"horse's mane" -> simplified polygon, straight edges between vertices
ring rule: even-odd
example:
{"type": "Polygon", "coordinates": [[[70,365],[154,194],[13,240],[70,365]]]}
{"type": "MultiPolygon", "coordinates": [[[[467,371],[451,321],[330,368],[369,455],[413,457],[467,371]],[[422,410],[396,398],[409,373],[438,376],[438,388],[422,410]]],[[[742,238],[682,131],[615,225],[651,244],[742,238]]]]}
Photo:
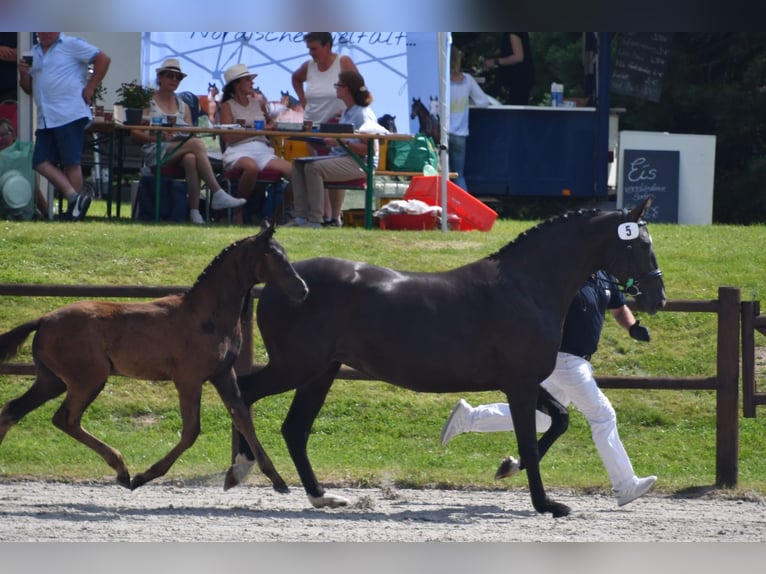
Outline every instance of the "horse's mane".
{"type": "Polygon", "coordinates": [[[603,211],[595,207],[591,209],[580,209],[576,211],[570,211],[554,216],[548,218],[532,228],[521,233],[512,241],[494,253],[488,256],[487,259],[497,259],[506,256],[520,245],[532,238],[536,237],[541,231],[562,223],[571,221],[575,218],[590,218],[602,212],[603,211]]]}
{"type": "Polygon", "coordinates": [[[232,243],[223,249],[207,266],[200,274],[190,289],[193,289],[206,278],[217,270],[217,268],[221,266],[223,261],[227,256],[230,253],[238,248],[241,244],[253,237],[246,237],[232,243]]]}

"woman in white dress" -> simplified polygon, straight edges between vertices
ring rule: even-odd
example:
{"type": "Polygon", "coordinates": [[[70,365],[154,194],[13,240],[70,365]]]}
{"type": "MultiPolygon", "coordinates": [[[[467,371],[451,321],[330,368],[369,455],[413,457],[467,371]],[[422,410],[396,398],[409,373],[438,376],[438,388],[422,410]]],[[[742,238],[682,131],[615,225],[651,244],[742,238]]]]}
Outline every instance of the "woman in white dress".
{"type": "MultiPolygon", "coordinates": [[[[267,137],[243,134],[223,134],[222,139],[224,146],[223,159],[224,167],[228,170],[234,169],[241,170],[237,195],[241,198],[248,198],[253,193],[259,173],[266,169],[278,170],[285,179],[290,179],[292,166],[290,162],[277,156],[267,137]]],[[[256,94],[253,84],[253,80],[257,74],[251,73],[244,64],[235,64],[224,71],[225,84],[219,111],[222,124],[232,124],[242,119],[247,127],[253,127],[255,120],[263,120],[266,128],[272,127],[265,100],[256,94]]],[[[233,212],[233,219],[236,224],[242,221],[241,208],[233,212]]]]}

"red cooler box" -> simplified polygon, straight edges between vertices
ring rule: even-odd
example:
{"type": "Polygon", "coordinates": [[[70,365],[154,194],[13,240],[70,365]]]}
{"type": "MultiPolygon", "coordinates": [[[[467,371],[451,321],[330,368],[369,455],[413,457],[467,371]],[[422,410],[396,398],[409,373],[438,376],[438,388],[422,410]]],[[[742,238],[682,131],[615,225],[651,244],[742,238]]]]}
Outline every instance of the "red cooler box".
{"type": "MultiPolygon", "coordinates": [[[[449,213],[458,215],[461,221],[460,230],[474,230],[489,231],[498,215],[495,211],[451,181],[447,181],[447,205],[449,213]]],[[[403,199],[416,199],[431,205],[441,205],[441,176],[414,176],[403,199]]]]}

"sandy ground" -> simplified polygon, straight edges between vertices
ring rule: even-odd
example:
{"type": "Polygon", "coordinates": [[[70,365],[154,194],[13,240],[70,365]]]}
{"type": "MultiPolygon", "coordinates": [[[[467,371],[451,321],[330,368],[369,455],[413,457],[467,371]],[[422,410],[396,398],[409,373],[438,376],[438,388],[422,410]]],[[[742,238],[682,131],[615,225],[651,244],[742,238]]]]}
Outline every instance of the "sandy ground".
{"type": "Polygon", "coordinates": [[[224,493],[221,487],[154,482],[132,492],[112,484],[82,484],[10,481],[0,483],[0,538],[3,542],[30,541],[192,542],[196,541],[279,542],[345,542],[378,541],[413,542],[438,541],[495,542],[650,542],[654,541],[703,542],[715,541],[766,542],[766,501],[756,495],[734,499],[717,490],[670,496],[652,493],[620,509],[611,496],[550,490],[549,495],[573,508],[570,516],[557,519],[534,512],[527,490],[499,491],[477,491],[339,488],[331,491],[351,499],[348,507],[340,509],[313,509],[300,488],[283,496],[266,487],[241,486],[224,493]]]}

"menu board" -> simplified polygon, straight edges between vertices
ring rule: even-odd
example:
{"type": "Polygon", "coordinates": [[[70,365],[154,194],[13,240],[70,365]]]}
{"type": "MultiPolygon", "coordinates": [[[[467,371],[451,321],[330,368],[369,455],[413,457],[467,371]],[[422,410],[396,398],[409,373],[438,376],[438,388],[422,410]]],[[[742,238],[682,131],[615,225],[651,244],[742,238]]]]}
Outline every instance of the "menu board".
{"type": "Polygon", "coordinates": [[[672,33],[654,33],[620,32],[617,38],[617,48],[612,68],[611,89],[613,93],[637,97],[654,102],[658,102],[660,98],[663,78],[671,52],[672,33]]]}
{"type": "Polygon", "coordinates": [[[623,208],[631,208],[643,202],[647,197],[652,196],[653,200],[649,212],[645,217],[646,221],[674,223],[678,223],[679,191],[679,172],[680,152],[676,150],[643,150],[625,149],[623,157],[623,208]]]}

